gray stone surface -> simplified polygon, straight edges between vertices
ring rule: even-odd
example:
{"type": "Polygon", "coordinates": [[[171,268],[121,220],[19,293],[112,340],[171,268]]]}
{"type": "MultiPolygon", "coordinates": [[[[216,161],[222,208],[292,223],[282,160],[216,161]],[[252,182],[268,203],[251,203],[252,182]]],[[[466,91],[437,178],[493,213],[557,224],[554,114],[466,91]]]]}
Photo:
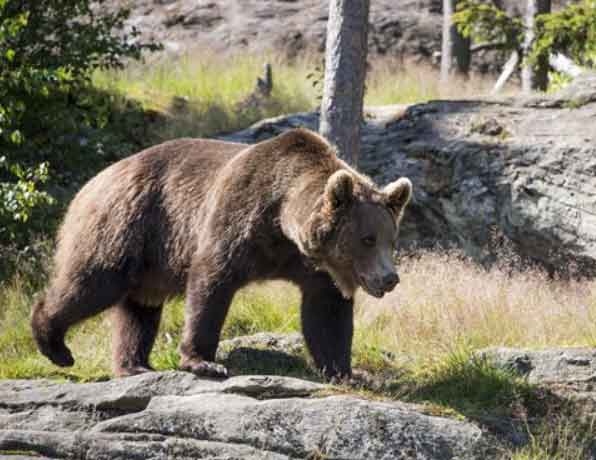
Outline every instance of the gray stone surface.
{"type": "Polygon", "coordinates": [[[235,377],[223,382],[206,381],[181,372],[165,372],[90,384],[59,383],[44,381],[0,381],[0,452],[23,452],[23,459],[36,453],[48,458],[123,459],[209,458],[228,459],[285,459],[296,458],[361,459],[482,459],[490,450],[488,437],[475,424],[422,414],[415,406],[397,402],[378,402],[344,395],[324,396],[325,385],[285,377],[259,376],[235,377]]]}
{"type": "Polygon", "coordinates": [[[562,385],[585,389],[596,389],[596,349],[586,348],[572,348],[537,350],[530,350],[506,348],[490,348],[482,351],[480,355],[486,358],[499,367],[510,370],[526,378],[531,383],[539,384],[562,385]]]}
{"type": "Polygon", "coordinates": [[[596,348],[564,348],[537,350],[502,348],[489,348],[478,353],[479,356],[490,361],[494,366],[522,376],[530,383],[542,386],[546,386],[556,394],[568,400],[577,402],[576,407],[588,416],[596,417],[596,348]]]}
{"type": "MultiPolygon", "coordinates": [[[[153,38],[164,43],[166,51],[176,54],[195,51],[232,54],[250,50],[254,52],[272,51],[290,57],[294,57],[306,51],[322,52],[324,48],[329,3],[325,0],[169,0],[165,1],[147,0],[107,0],[107,6],[128,4],[132,7],[132,15],[128,24],[139,29],[145,38],[153,38]]],[[[436,3],[430,0],[406,0],[398,2],[391,0],[376,0],[371,2],[369,40],[370,53],[429,58],[440,49],[441,19],[436,3]]]]}
{"type": "Polygon", "coordinates": [[[234,373],[241,373],[291,375],[313,375],[313,369],[308,363],[308,354],[301,334],[289,334],[259,333],[249,336],[244,336],[222,341],[219,346],[216,359],[221,362],[234,373]]]}
{"type": "MultiPolygon", "coordinates": [[[[360,168],[382,185],[404,175],[414,183],[414,197],[402,223],[401,242],[404,247],[431,246],[439,242],[460,247],[470,256],[482,262],[493,261],[497,238],[503,235],[521,255],[553,269],[568,269],[570,260],[582,270],[593,272],[596,267],[596,76],[587,74],[559,94],[531,98],[465,101],[435,101],[419,105],[370,108],[363,132],[360,168]]],[[[317,129],[319,116],[315,113],[301,113],[259,122],[250,128],[225,138],[250,143],[266,139],[291,128],[301,126],[317,129]]]]}

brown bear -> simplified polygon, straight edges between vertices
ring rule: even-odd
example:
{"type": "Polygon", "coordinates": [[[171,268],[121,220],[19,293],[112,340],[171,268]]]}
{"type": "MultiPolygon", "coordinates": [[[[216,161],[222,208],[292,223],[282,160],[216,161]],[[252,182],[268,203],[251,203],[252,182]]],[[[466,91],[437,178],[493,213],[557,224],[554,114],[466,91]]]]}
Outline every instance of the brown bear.
{"type": "Polygon", "coordinates": [[[40,351],[58,366],[70,366],[75,362],[64,341],[68,328],[111,307],[113,315],[113,363],[116,376],[131,375],[151,370],[148,358],[157,333],[163,302],[175,295],[186,292],[185,326],[180,346],[181,368],[203,376],[224,377],[228,371],[213,362],[224,321],[235,292],[250,282],[268,279],[286,279],[298,285],[302,294],[301,319],[305,340],[315,364],[328,378],[351,375],[351,350],[353,331],[353,294],[359,286],[377,298],[394,288],[399,281],[393,258],[399,222],[411,195],[411,183],[405,177],[381,189],[336,157],[333,148],[317,134],[298,128],[253,146],[214,140],[179,139],[156,146],[111,165],[88,182],[72,201],[59,231],[54,272],[45,295],[32,308],[32,330],[40,351]]]}

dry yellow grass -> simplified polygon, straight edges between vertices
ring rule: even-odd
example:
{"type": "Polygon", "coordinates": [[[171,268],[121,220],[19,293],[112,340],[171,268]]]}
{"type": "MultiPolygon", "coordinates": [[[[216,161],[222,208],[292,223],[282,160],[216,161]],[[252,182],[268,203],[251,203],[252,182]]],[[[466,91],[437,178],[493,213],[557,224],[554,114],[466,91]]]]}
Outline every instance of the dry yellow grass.
{"type": "Polygon", "coordinates": [[[533,348],[559,346],[596,346],[596,281],[561,281],[550,279],[545,272],[537,269],[510,272],[509,266],[496,266],[488,271],[454,253],[444,252],[439,253],[423,252],[417,256],[404,259],[401,264],[401,283],[392,293],[379,300],[362,294],[358,300],[359,339],[408,357],[420,366],[462,346],[474,349],[492,346],[525,347],[533,348]]]}
{"type": "MultiPolygon", "coordinates": [[[[375,299],[362,293],[357,296],[355,351],[355,365],[375,369],[386,364],[377,352],[386,351],[398,355],[398,361],[412,370],[424,368],[464,349],[469,351],[491,346],[529,347],[533,348],[559,346],[596,346],[596,281],[555,281],[539,270],[508,273],[508,269],[496,267],[486,270],[452,253],[422,252],[416,256],[403,259],[400,265],[401,285],[382,299],[375,299]]],[[[227,337],[261,331],[287,332],[299,330],[299,292],[283,282],[248,287],[235,297],[224,333],[227,337]]],[[[0,289],[0,302],[4,308],[0,315],[0,377],[18,377],[59,371],[38,355],[31,341],[28,320],[31,297],[17,281],[0,289]]],[[[109,339],[104,332],[109,326],[101,322],[110,320],[107,316],[84,323],[69,337],[79,365],[70,373],[75,377],[88,378],[109,373],[109,339]]],[[[183,300],[176,300],[167,305],[154,358],[159,367],[173,367],[176,362],[176,346],[183,319],[183,300]]]]}
{"type": "Polygon", "coordinates": [[[393,58],[383,58],[372,62],[367,76],[365,104],[370,106],[402,103],[418,103],[434,99],[470,99],[480,97],[489,93],[494,84],[494,79],[490,77],[474,74],[468,79],[459,78],[454,76],[447,84],[441,83],[439,69],[428,64],[404,61],[393,58]]]}

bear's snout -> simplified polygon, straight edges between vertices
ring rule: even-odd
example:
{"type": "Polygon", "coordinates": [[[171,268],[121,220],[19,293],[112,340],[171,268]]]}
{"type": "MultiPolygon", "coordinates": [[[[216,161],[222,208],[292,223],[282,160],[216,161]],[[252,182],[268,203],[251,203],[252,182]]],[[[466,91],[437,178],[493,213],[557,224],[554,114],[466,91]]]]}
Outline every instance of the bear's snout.
{"type": "Polygon", "coordinates": [[[394,289],[399,282],[399,276],[396,272],[392,272],[385,275],[382,279],[382,289],[386,292],[388,292],[394,289]]]}
{"type": "Polygon", "coordinates": [[[369,277],[365,276],[361,276],[361,285],[364,290],[374,297],[381,298],[387,293],[391,291],[396,287],[400,280],[398,273],[395,271],[389,271],[381,274],[375,274],[369,277]]]}

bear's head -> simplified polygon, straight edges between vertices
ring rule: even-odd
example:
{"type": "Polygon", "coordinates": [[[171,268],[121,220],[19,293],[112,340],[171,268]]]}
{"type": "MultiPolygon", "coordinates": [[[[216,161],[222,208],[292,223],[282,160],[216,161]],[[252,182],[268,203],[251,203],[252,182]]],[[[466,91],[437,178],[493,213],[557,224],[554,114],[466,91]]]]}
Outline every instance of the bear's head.
{"type": "Polygon", "coordinates": [[[308,240],[305,246],[311,249],[318,267],[329,273],[337,286],[345,297],[352,297],[357,288],[361,287],[368,293],[379,298],[394,288],[399,281],[394,259],[400,220],[412,194],[412,185],[409,179],[401,178],[380,190],[364,177],[345,169],[341,169],[330,176],[326,184],[324,193],[308,221],[305,232],[308,240]]]}

